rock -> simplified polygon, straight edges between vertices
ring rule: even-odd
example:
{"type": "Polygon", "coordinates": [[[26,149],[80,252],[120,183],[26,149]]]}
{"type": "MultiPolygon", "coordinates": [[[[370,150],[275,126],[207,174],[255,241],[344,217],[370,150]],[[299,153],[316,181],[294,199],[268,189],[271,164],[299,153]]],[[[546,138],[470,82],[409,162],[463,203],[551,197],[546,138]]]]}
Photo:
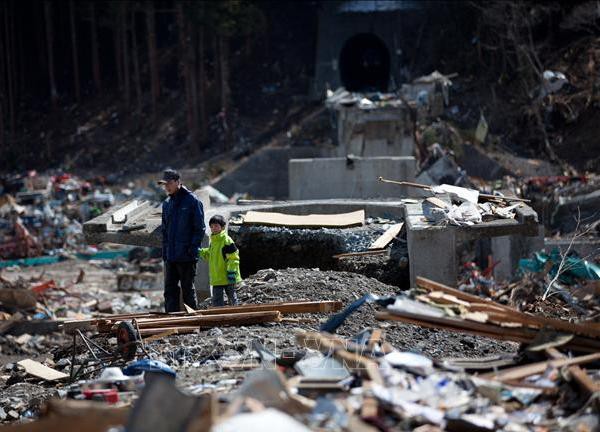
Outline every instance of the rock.
{"type": "Polygon", "coordinates": [[[10,410],[8,413],[8,415],[11,419],[16,420],[20,418],[20,416],[18,412],[14,410],[10,410]]]}
{"type": "Polygon", "coordinates": [[[0,408],[0,421],[2,421],[6,419],[7,417],[7,413],[5,411],[1,406],[0,408]]]}

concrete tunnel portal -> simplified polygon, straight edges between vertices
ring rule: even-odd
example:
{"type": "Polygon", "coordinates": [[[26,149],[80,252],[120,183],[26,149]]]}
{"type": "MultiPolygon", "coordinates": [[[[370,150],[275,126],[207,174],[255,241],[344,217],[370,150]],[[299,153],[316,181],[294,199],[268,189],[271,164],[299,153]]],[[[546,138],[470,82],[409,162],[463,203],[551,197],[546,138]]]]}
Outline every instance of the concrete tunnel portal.
{"type": "Polygon", "coordinates": [[[349,38],[344,44],[340,53],[339,62],[340,79],[345,88],[349,91],[360,92],[369,92],[374,91],[387,92],[390,78],[390,53],[384,42],[378,37],[371,33],[359,33],[349,38]]]}

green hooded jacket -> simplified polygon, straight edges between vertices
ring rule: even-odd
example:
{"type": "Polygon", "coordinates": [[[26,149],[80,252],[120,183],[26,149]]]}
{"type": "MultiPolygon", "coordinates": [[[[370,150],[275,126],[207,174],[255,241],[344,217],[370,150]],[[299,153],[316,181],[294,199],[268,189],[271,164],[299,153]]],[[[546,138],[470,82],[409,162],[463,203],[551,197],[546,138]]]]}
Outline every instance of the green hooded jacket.
{"type": "Polygon", "coordinates": [[[199,257],[209,263],[209,273],[210,285],[217,286],[231,285],[234,277],[236,284],[242,280],[239,267],[239,252],[234,242],[228,234],[226,229],[217,234],[212,234],[210,238],[210,244],[208,248],[201,248],[198,253],[199,257]]]}

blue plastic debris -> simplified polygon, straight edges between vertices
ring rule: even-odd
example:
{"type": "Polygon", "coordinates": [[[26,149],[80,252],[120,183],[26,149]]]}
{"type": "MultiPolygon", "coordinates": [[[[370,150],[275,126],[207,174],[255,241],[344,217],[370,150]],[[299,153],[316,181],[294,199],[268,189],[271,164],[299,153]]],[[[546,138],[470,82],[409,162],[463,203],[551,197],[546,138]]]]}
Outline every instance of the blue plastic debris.
{"type": "Polygon", "coordinates": [[[176,378],[176,372],[165,363],[157,360],[147,359],[143,359],[131,363],[123,369],[123,374],[130,376],[139,375],[143,372],[147,372],[162,373],[176,378]]]}
{"type": "MultiPolygon", "coordinates": [[[[574,285],[578,280],[600,280],[600,267],[575,255],[564,256],[564,262],[558,280],[566,285],[574,285]]],[[[554,248],[549,255],[543,252],[536,252],[533,259],[521,259],[519,262],[519,270],[522,272],[529,272],[538,273],[544,270],[549,261],[552,267],[549,272],[550,277],[555,277],[559,269],[561,262],[563,259],[558,248],[554,248]]]]}

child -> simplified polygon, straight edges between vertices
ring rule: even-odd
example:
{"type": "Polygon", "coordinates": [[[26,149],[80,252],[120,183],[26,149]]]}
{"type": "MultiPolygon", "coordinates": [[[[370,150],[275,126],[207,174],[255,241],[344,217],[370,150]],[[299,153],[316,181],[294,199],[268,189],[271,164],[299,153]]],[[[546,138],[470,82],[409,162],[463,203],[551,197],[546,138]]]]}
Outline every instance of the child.
{"type": "Polygon", "coordinates": [[[210,244],[208,248],[203,248],[199,250],[199,257],[209,262],[209,277],[213,290],[212,300],[213,306],[224,306],[224,291],[226,291],[230,306],[237,305],[237,300],[235,289],[237,283],[242,281],[239,268],[239,253],[235,244],[225,229],[227,223],[222,215],[215,215],[209,220],[209,224],[211,231],[210,244]]]}

